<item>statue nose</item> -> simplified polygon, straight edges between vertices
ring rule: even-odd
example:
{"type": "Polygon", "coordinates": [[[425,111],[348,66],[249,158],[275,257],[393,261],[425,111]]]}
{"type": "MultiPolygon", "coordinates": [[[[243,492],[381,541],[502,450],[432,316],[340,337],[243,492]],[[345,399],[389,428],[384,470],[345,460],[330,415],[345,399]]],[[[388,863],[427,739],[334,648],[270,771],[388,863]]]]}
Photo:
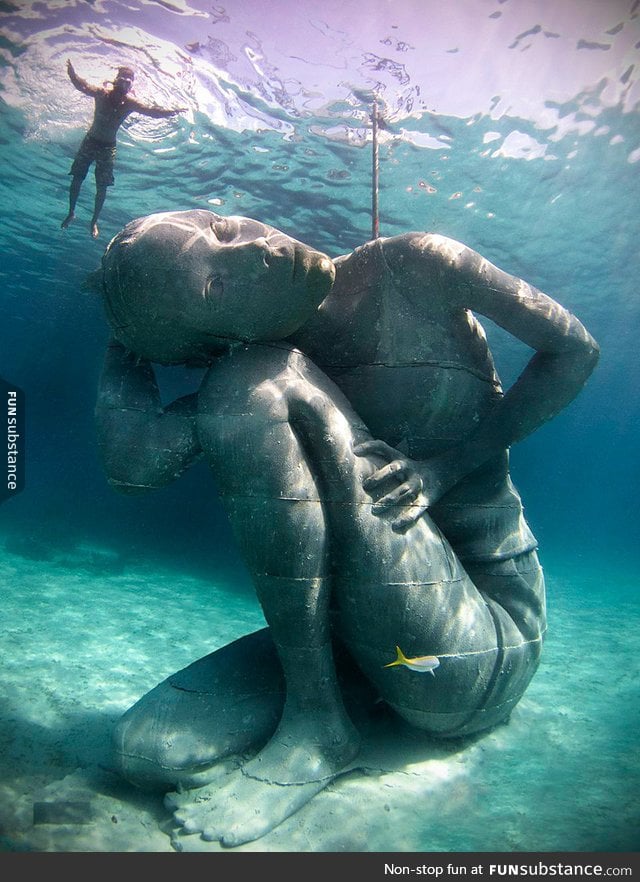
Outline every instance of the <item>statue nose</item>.
{"type": "Polygon", "coordinates": [[[279,243],[277,239],[268,239],[265,237],[260,237],[254,240],[253,245],[256,249],[260,260],[264,263],[265,266],[270,266],[274,260],[290,257],[290,250],[283,240],[279,243]]]}

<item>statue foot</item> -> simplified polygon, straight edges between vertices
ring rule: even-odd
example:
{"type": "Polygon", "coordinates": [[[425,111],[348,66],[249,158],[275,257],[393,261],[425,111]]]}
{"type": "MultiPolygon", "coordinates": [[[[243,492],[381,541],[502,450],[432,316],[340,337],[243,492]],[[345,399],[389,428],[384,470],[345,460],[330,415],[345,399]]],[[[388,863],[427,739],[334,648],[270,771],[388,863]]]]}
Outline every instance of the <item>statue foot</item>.
{"type": "Polygon", "coordinates": [[[359,749],[359,737],[355,729],[343,720],[317,721],[308,719],[297,725],[282,725],[264,749],[239,769],[229,774],[220,785],[212,784],[182,793],[169,793],[165,798],[165,806],[174,813],[174,820],[187,833],[199,833],[205,841],[219,841],[226,846],[237,846],[264,836],[301,808],[340,774],[350,769],[359,749]]]}
{"type": "Polygon", "coordinates": [[[268,833],[310,801],[315,795],[327,786],[331,779],[303,784],[285,785],[249,778],[242,769],[231,774],[227,783],[218,789],[208,786],[183,794],[176,800],[177,794],[168,794],[164,804],[171,809],[175,808],[174,818],[187,834],[199,833],[204,841],[219,841],[224,846],[233,847],[258,839],[268,833]]]}

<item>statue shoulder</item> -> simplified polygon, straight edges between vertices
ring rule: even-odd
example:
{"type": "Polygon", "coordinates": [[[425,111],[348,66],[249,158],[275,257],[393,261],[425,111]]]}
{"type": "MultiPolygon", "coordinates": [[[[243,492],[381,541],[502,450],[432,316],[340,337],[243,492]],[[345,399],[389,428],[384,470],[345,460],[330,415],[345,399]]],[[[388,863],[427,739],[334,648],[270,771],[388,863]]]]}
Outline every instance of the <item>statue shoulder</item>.
{"type": "Polygon", "coordinates": [[[456,240],[437,233],[413,231],[380,240],[385,259],[392,268],[396,264],[416,264],[422,267],[429,265],[438,265],[449,268],[459,264],[461,257],[470,251],[467,246],[456,240]]]}

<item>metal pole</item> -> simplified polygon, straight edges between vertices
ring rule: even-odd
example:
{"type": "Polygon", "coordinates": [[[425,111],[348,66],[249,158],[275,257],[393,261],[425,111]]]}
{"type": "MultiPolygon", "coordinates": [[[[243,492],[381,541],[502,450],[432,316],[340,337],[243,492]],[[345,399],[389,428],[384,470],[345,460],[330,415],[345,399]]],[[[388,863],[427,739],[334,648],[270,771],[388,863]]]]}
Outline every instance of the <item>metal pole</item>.
{"type": "Polygon", "coordinates": [[[378,131],[378,107],[377,102],[374,98],[372,113],[372,239],[380,238],[379,227],[379,220],[378,197],[379,175],[378,131]]]}

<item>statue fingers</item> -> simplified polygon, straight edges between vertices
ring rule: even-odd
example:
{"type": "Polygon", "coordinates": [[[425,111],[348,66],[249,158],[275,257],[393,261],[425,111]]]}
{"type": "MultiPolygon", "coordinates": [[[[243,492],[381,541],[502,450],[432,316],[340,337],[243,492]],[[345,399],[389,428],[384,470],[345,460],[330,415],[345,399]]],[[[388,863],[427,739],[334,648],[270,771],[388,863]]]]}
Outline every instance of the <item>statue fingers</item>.
{"type": "Polygon", "coordinates": [[[376,514],[382,513],[392,507],[413,505],[419,494],[420,488],[416,485],[415,481],[405,481],[382,496],[376,501],[372,507],[372,511],[376,514]]]}
{"type": "Polygon", "coordinates": [[[398,452],[385,442],[379,439],[373,439],[353,445],[353,453],[357,456],[361,457],[372,456],[378,456],[390,462],[398,457],[398,452]]]}
{"type": "MultiPolygon", "coordinates": [[[[404,482],[407,476],[407,462],[402,460],[394,459],[393,461],[378,469],[371,475],[363,480],[362,486],[364,490],[369,493],[374,493],[377,491],[385,492],[385,486],[391,482],[395,485],[399,482],[404,482]]],[[[388,491],[393,493],[393,490],[388,491]]]]}
{"type": "Polygon", "coordinates": [[[402,509],[401,513],[392,520],[392,528],[394,532],[404,533],[414,525],[427,510],[428,506],[426,501],[422,500],[415,503],[402,509]]]}

